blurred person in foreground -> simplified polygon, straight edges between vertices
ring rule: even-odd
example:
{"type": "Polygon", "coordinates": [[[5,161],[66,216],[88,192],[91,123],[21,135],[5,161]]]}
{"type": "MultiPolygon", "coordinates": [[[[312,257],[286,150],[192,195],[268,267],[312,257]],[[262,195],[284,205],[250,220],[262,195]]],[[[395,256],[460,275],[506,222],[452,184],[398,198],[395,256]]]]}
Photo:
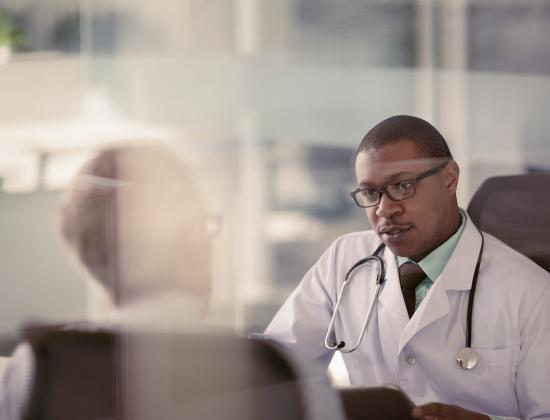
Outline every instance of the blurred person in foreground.
{"type": "MultiPolygon", "coordinates": [[[[174,333],[188,331],[200,325],[208,303],[211,285],[210,270],[210,246],[207,230],[207,216],[197,189],[176,150],[147,145],[137,146],[123,146],[102,151],[83,166],[70,186],[64,193],[60,211],[60,226],[63,237],[89,275],[102,287],[113,308],[111,319],[97,323],[88,322],[69,324],[69,328],[94,329],[112,329],[116,331],[144,332],[159,331],[174,333]]],[[[35,370],[35,361],[29,344],[23,342],[16,349],[3,377],[0,395],[0,420],[19,420],[27,404],[35,370]]],[[[138,370],[138,380],[144,380],[151,397],[172,392],[173,383],[169,381],[162,386],[152,378],[140,378],[138,370]]],[[[151,362],[160,355],[146,343],[145,350],[135,349],[139,356],[138,369],[151,362]]],[[[194,355],[173,355],[173,358],[162,360],[163,374],[172,369],[170,363],[179,363],[181,358],[192,358],[194,355]]],[[[135,400],[132,405],[141,403],[135,400]]]]}
{"type": "Polygon", "coordinates": [[[385,266],[384,282],[371,321],[359,347],[343,355],[352,385],[371,386],[392,384],[398,386],[418,405],[411,414],[418,418],[483,420],[496,416],[529,419],[550,417],[550,274],[491,235],[478,231],[466,212],[458,207],[456,194],[459,178],[459,168],[441,134],[428,122],[412,116],[394,116],[379,123],[366,134],[356,151],[355,168],[358,187],[352,194],[355,203],[364,209],[372,230],[350,233],[337,239],[308,272],[266,329],[265,334],[301,354],[328,363],[333,353],[328,347],[352,350],[359,336],[369,303],[375,299],[376,276],[364,266],[355,270],[326,345],[325,338],[346,273],[366,256],[377,255],[385,266]],[[466,338],[469,301],[474,295],[471,346],[466,338]],[[469,356],[461,359],[462,350],[469,356]]]}
{"type": "MultiPolygon", "coordinates": [[[[174,331],[199,321],[206,310],[210,288],[210,252],[206,229],[206,213],[190,175],[175,150],[146,145],[116,147],[101,151],[83,166],[63,193],[59,213],[59,225],[61,233],[72,254],[85,270],[84,276],[91,278],[91,290],[99,292],[104,313],[100,315],[100,322],[79,321],[66,326],[90,330],[122,326],[136,330],[158,329],[174,331]]],[[[3,377],[0,392],[0,420],[20,419],[28,399],[35,368],[34,358],[29,344],[23,342],[16,349],[3,377]]]]}

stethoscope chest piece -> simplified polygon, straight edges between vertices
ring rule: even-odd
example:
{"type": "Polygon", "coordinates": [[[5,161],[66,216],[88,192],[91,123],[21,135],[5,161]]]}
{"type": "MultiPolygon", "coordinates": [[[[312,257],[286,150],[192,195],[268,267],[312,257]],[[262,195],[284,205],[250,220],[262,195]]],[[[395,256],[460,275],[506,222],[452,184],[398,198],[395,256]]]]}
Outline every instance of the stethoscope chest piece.
{"type": "Polygon", "coordinates": [[[478,356],[477,352],[470,347],[465,347],[458,351],[456,355],[456,360],[458,364],[462,369],[469,370],[473,369],[478,363],[478,356]]]}

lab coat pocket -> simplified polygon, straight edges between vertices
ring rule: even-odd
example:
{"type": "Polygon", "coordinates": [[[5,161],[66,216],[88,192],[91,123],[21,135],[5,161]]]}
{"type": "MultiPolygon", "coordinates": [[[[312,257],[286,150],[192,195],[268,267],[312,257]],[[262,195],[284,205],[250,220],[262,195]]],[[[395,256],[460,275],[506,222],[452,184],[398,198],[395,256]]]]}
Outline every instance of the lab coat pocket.
{"type": "Polygon", "coordinates": [[[494,349],[475,349],[478,354],[479,359],[478,366],[510,366],[513,360],[518,347],[510,347],[512,348],[494,349]]]}
{"type": "Polygon", "coordinates": [[[457,381],[455,402],[459,405],[463,402],[469,406],[473,404],[480,407],[494,405],[492,412],[512,412],[516,409],[514,401],[516,401],[514,387],[515,367],[519,346],[498,349],[482,349],[474,348],[478,355],[478,364],[472,370],[465,370],[457,367],[455,377],[457,381]],[[487,390],[491,390],[490,395],[487,390]]]}

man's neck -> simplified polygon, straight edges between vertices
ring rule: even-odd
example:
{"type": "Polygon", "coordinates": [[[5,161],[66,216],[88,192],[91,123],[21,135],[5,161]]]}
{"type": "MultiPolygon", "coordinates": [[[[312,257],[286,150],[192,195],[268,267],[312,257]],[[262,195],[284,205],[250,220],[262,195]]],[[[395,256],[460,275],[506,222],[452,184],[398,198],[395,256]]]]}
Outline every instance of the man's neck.
{"type": "Polygon", "coordinates": [[[450,222],[446,225],[450,227],[449,228],[444,235],[442,234],[440,239],[435,246],[434,246],[429,250],[421,255],[416,257],[410,257],[411,260],[417,263],[423,259],[441,246],[446,242],[458,231],[462,224],[462,217],[458,206],[450,217],[450,222]]]}

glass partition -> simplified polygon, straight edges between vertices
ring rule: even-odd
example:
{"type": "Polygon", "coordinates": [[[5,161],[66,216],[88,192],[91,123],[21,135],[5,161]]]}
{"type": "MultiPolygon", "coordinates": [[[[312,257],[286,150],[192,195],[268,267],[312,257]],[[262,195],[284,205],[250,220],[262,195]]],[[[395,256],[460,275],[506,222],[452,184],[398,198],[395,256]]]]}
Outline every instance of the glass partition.
{"type": "Polygon", "coordinates": [[[7,304],[2,305],[0,335],[11,337],[23,321],[34,318],[76,318],[102,311],[74,262],[67,258],[55,230],[56,200],[79,166],[100,148],[122,142],[168,143],[181,149],[216,226],[212,244],[213,287],[208,321],[246,333],[262,331],[277,309],[324,249],[340,234],[368,228],[364,213],[354,206],[348,193],[356,187],[353,166],[355,149],[364,134],[376,123],[395,113],[417,115],[431,121],[446,138],[461,169],[459,200],[463,208],[482,181],[490,176],[548,170],[550,155],[545,112],[550,98],[548,39],[550,7],[538,1],[334,0],[242,0],[220,1],[188,0],[61,1],[0,0],[0,170],[4,260],[7,304]]]}

